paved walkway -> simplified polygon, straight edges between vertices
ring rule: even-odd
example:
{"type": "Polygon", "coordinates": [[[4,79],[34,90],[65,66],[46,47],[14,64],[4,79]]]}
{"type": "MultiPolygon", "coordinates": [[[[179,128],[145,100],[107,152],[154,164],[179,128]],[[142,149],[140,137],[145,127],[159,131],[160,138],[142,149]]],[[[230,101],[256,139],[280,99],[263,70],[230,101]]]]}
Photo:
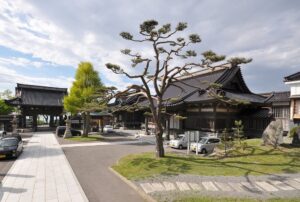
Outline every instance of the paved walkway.
{"type": "Polygon", "coordinates": [[[88,201],[62,150],[53,134],[49,132],[43,133],[35,133],[26,146],[23,153],[15,162],[3,180],[0,190],[0,197],[2,202],[18,202],[24,201],[28,202],[33,201],[41,202],[46,201],[77,201],[75,202],[88,201]]]}

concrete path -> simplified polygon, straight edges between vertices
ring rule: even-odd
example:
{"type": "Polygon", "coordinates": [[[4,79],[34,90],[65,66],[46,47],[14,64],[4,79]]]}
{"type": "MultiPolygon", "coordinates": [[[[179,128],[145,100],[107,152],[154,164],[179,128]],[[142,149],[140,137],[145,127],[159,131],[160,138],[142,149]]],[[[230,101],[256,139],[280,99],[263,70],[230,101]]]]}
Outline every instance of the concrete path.
{"type": "Polygon", "coordinates": [[[42,133],[35,133],[29,141],[20,157],[17,159],[3,180],[0,190],[0,197],[2,202],[18,202],[24,201],[28,202],[33,201],[41,202],[46,201],[79,201],[77,202],[88,201],[77,179],[53,133],[47,132],[42,133]]]}
{"type": "Polygon", "coordinates": [[[64,147],[63,149],[67,158],[69,161],[80,183],[90,202],[120,202],[124,201],[129,202],[141,202],[145,200],[133,189],[108,169],[109,167],[113,165],[123,156],[130,154],[145,152],[154,151],[154,146],[148,144],[144,145],[140,144],[131,144],[129,145],[122,145],[100,146],[74,147],[64,147]]]}

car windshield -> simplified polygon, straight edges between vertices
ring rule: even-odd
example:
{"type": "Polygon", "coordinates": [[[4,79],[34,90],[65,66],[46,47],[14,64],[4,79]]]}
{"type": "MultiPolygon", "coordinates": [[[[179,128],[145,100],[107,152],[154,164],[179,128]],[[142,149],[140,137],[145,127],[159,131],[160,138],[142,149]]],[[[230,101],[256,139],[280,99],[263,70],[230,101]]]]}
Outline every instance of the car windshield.
{"type": "Polygon", "coordinates": [[[110,125],[106,125],[105,128],[112,128],[112,126],[110,125]]]}
{"type": "Polygon", "coordinates": [[[199,143],[204,144],[206,143],[207,139],[208,138],[201,138],[199,141],[199,143]]]}
{"type": "Polygon", "coordinates": [[[3,146],[1,147],[6,146],[14,146],[18,144],[18,141],[15,139],[3,139],[5,140],[0,140],[0,146],[3,146]]]}
{"type": "Polygon", "coordinates": [[[185,136],[179,136],[175,138],[175,140],[179,140],[183,138],[185,136]]]}

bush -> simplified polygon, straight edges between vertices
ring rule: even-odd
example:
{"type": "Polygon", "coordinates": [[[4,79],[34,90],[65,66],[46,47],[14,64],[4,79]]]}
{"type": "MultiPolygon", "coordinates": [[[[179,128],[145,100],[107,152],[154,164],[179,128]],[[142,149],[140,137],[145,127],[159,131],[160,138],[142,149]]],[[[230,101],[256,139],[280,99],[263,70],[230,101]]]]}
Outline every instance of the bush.
{"type": "Polygon", "coordinates": [[[300,145],[300,133],[299,135],[300,131],[300,126],[295,126],[297,127],[292,128],[289,133],[289,135],[292,139],[292,145],[300,145]]]}
{"type": "Polygon", "coordinates": [[[300,130],[300,126],[295,126],[297,127],[293,127],[289,132],[289,137],[293,138],[297,133],[298,130],[300,130]]]}

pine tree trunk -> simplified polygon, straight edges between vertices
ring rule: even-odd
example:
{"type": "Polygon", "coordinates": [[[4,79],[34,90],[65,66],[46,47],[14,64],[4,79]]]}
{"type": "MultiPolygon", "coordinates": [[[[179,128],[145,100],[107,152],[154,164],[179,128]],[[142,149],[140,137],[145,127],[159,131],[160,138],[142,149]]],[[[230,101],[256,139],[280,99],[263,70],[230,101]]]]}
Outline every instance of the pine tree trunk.
{"type": "Polygon", "coordinates": [[[156,135],[156,156],[157,158],[161,158],[165,156],[164,151],[163,143],[163,139],[162,136],[163,132],[157,132],[156,135]]]}
{"type": "Polygon", "coordinates": [[[154,119],[156,128],[155,134],[156,136],[156,156],[157,158],[161,158],[165,156],[163,144],[163,130],[161,114],[161,105],[159,101],[156,110],[156,118],[154,119]]]}

